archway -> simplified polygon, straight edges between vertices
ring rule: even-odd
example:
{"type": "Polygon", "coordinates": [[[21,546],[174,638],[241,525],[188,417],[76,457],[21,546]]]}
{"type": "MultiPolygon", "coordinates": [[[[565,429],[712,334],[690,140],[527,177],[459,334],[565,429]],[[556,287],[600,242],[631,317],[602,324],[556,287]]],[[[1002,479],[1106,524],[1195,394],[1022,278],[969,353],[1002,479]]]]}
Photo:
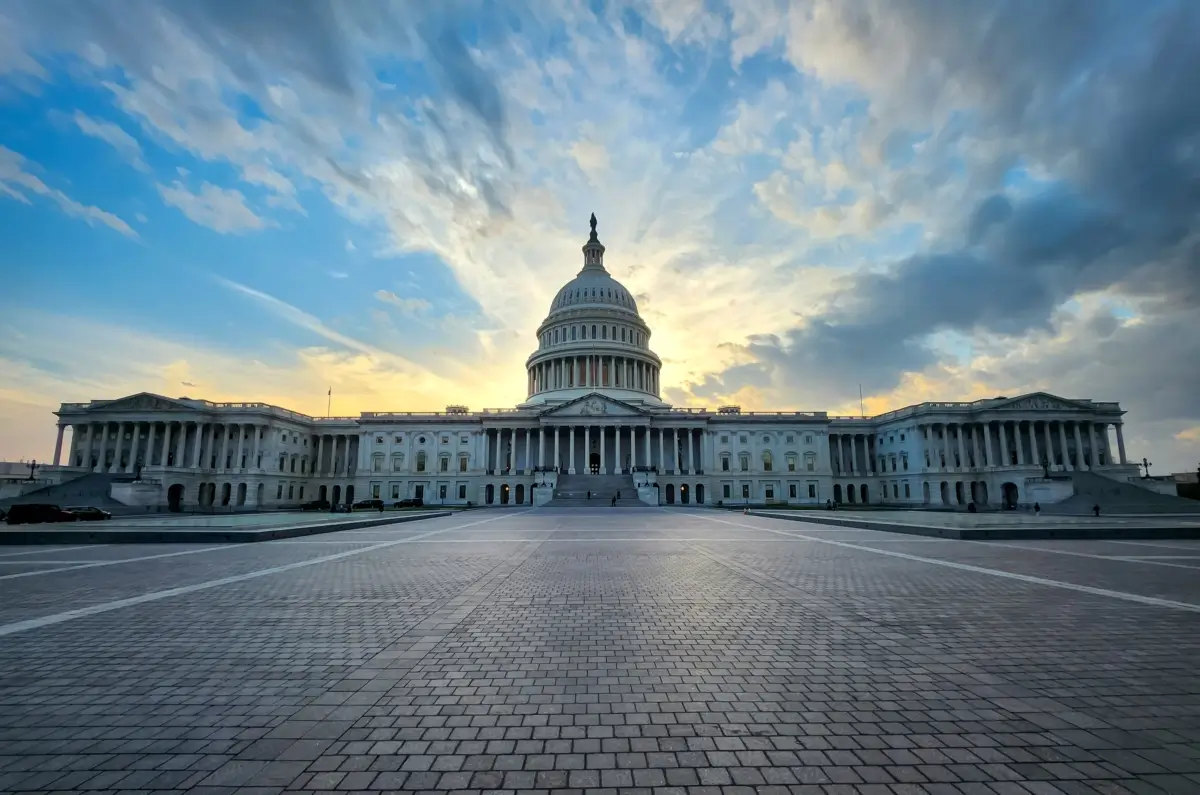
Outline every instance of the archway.
{"type": "Polygon", "coordinates": [[[667,504],[675,504],[675,489],[674,484],[667,484],[665,489],[666,501],[667,504]]]}
{"type": "Polygon", "coordinates": [[[840,484],[834,484],[833,489],[833,501],[838,504],[842,503],[842,488],[840,484]]]}
{"type": "Polygon", "coordinates": [[[494,485],[490,483],[486,485],[485,492],[485,500],[486,504],[493,504],[495,499],[495,490],[494,485]]]}
{"type": "Polygon", "coordinates": [[[589,472],[594,475],[600,473],[600,458],[599,453],[591,453],[589,457],[589,472]]]}
{"type": "Polygon", "coordinates": [[[505,505],[509,504],[510,496],[509,488],[508,484],[502,484],[500,490],[500,504],[505,505]]]}
{"type": "Polygon", "coordinates": [[[989,499],[987,483],[984,481],[979,481],[979,498],[978,502],[983,505],[989,504],[989,499]]]}
{"type": "Polygon", "coordinates": [[[927,482],[923,482],[922,486],[923,498],[923,504],[929,504],[931,500],[931,493],[930,484],[927,482]]]}
{"type": "Polygon", "coordinates": [[[355,487],[352,485],[347,485],[345,493],[346,494],[345,501],[348,504],[352,504],[354,500],[355,487]]]}
{"type": "Polygon", "coordinates": [[[231,484],[227,482],[221,485],[221,505],[226,506],[230,504],[231,494],[231,484]]]}
{"type": "Polygon", "coordinates": [[[696,504],[704,504],[704,496],[705,496],[703,484],[696,484],[696,504]]]}
{"type": "Polygon", "coordinates": [[[861,502],[864,504],[869,504],[869,490],[867,484],[862,484],[860,487],[860,492],[861,502]]]}
{"type": "Polygon", "coordinates": [[[263,504],[265,493],[265,488],[263,483],[258,483],[256,491],[256,500],[255,505],[261,507],[263,504]]]}
{"type": "Polygon", "coordinates": [[[184,485],[176,483],[171,485],[168,490],[168,510],[171,512],[180,512],[184,493],[184,485]]]}
{"type": "Polygon", "coordinates": [[[340,503],[341,491],[341,485],[334,485],[332,488],[332,493],[331,502],[333,505],[337,505],[340,503]]]}
{"type": "Polygon", "coordinates": [[[689,504],[689,499],[690,497],[688,484],[685,483],[680,485],[680,502],[685,505],[689,504]]]}
{"type": "Polygon", "coordinates": [[[237,506],[244,506],[246,502],[247,490],[247,484],[243,482],[238,484],[237,490],[236,503],[237,506]]]}
{"type": "Polygon", "coordinates": [[[1005,508],[1014,509],[1018,506],[1019,493],[1018,488],[1013,482],[1007,482],[1002,485],[1003,504],[1005,508]]]}
{"type": "Polygon", "coordinates": [[[949,483],[943,480],[940,484],[940,495],[941,503],[945,505],[951,504],[950,499],[950,490],[949,483]]]}
{"type": "Polygon", "coordinates": [[[207,505],[210,507],[214,506],[216,502],[217,488],[217,484],[212,482],[207,484],[207,505]]]}
{"type": "Polygon", "coordinates": [[[327,500],[328,498],[327,493],[328,495],[327,486],[325,485],[320,485],[318,491],[318,500],[327,500]]]}
{"type": "Polygon", "coordinates": [[[853,484],[849,484],[846,489],[846,495],[848,504],[856,504],[856,492],[855,488],[853,484]]]}
{"type": "Polygon", "coordinates": [[[516,487],[516,496],[515,500],[516,504],[524,504],[525,494],[525,488],[523,484],[518,484],[516,487]]]}
{"type": "Polygon", "coordinates": [[[956,504],[962,504],[965,502],[964,495],[964,485],[962,481],[956,481],[954,485],[954,491],[956,504]]]}

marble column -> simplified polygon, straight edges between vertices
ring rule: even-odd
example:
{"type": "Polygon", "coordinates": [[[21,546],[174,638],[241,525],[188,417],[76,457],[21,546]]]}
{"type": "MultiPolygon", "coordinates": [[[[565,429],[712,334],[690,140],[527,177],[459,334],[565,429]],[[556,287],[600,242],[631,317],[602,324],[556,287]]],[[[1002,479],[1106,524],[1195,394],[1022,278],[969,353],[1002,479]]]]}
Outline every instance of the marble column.
{"type": "Polygon", "coordinates": [[[531,455],[531,448],[532,430],[526,427],[525,432],[525,458],[523,470],[524,474],[530,474],[532,470],[531,455]]]}
{"type": "Polygon", "coordinates": [[[253,440],[251,456],[249,463],[250,468],[258,469],[258,459],[260,452],[260,439],[266,433],[256,424],[251,426],[251,431],[253,435],[253,440]]]}
{"type": "Polygon", "coordinates": [[[1088,436],[1089,456],[1092,468],[1100,465],[1100,457],[1098,451],[1097,440],[1095,432],[1095,422],[1087,422],[1088,436]]]}
{"type": "Polygon", "coordinates": [[[606,458],[606,426],[600,424],[598,431],[600,454],[600,474],[604,475],[608,474],[606,458]]]}
{"type": "Polygon", "coordinates": [[[217,462],[217,470],[223,473],[226,469],[228,447],[228,443],[230,428],[230,424],[223,424],[221,427],[221,442],[219,450],[219,456],[217,462]]]}
{"type": "Polygon", "coordinates": [[[1074,468],[1071,463],[1067,443],[1065,431],[1065,423],[1059,420],[1058,427],[1058,432],[1060,445],[1062,452],[1064,469],[1071,472],[1074,468]]]}
{"type": "Polygon", "coordinates": [[[981,448],[979,442],[980,430],[981,426],[977,423],[971,426],[971,431],[972,449],[975,468],[984,468],[984,463],[981,454],[981,448]]]}
{"type": "Polygon", "coordinates": [[[240,423],[235,426],[237,429],[237,443],[233,461],[233,471],[241,471],[242,467],[242,458],[244,449],[245,429],[245,424],[240,423]]]}
{"type": "MultiPolygon", "coordinates": [[[[57,425],[57,436],[54,450],[53,463],[54,466],[60,466],[61,462],[61,455],[64,433],[66,426],[61,423],[57,425]]],[[[73,436],[73,443],[74,441],[74,434],[73,436]]]]}
{"type": "MultiPolygon", "coordinates": [[[[180,466],[180,457],[177,453],[172,459],[170,456],[170,450],[172,434],[172,423],[168,421],[164,423],[164,432],[160,452],[161,461],[164,468],[168,466],[169,460],[173,460],[175,468],[180,466]]],[[[181,435],[184,428],[183,424],[180,423],[181,435]]]]}
{"type": "Polygon", "coordinates": [[[545,454],[545,426],[539,426],[538,431],[538,462],[537,466],[541,468],[545,466],[544,460],[545,454]]]}
{"type": "Polygon", "coordinates": [[[317,434],[315,447],[316,451],[316,461],[314,471],[317,476],[323,475],[324,471],[323,463],[322,459],[324,434],[317,434]]]}
{"type": "Polygon", "coordinates": [[[693,455],[694,429],[689,428],[685,430],[687,442],[687,474],[691,475],[695,474],[694,460],[693,455]]]}
{"type": "Polygon", "coordinates": [[[1125,446],[1123,436],[1123,423],[1114,423],[1115,427],[1118,445],[1119,460],[1120,464],[1128,464],[1127,460],[1125,446]]]}
{"type": "MultiPolygon", "coordinates": [[[[153,466],[154,443],[156,438],[157,422],[151,421],[148,426],[148,433],[146,449],[145,466],[153,466]]],[[[163,463],[165,464],[165,458],[163,463]]]]}
{"type": "Polygon", "coordinates": [[[1049,420],[1043,423],[1043,439],[1045,447],[1045,452],[1048,463],[1052,469],[1055,463],[1052,439],[1049,420]]]}
{"type": "Polygon", "coordinates": [[[943,424],[942,450],[943,456],[943,471],[951,471],[954,469],[953,460],[950,448],[950,424],[943,424]]]}
{"type": "Polygon", "coordinates": [[[665,455],[665,431],[663,428],[659,428],[659,467],[661,472],[665,474],[667,470],[665,455]]]}
{"type": "Polygon", "coordinates": [[[137,462],[138,452],[138,448],[140,440],[140,422],[132,422],[129,461],[127,465],[126,472],[134,473],[137,462]]]}
{"type": "Polygon", "coordinates": [[[637,426],[630,426],[630,468],[631,472],[637,467],[636,458],[636,453],[637,447],[636,436],[637,426]]]}
{"type": "Polygon", "coordinates": [[[614,470],[616,474],[622,474],[624,469],[621,454],[621,438],[622,426],[618,425],[614,426],[615,436],[615,465],[614,470]]]}
{"type": "Polygon", "coordinates": [[[1029,435],[1031,450],[1031,465],[1036,466],[1040,466],[1041,462],[1037,441],[1036,426],[1036,421],[1030,421],[1029,435]]]}
{"type": "Polygon", "coordinates": [[[1017,454],[1017,460],[1019,465],[1025,465],[1028,463],[1025,456],[1024,445],[1022,434],[1022,424],[1019,420],[1014,423],[1014,431],[1017,454]]]}
{"type": "Polygon", "coordinates": [[[496,432],[495,459],[494,468],[493,470],[495,474],[500,474],[503,468],[502,465],[502,455],[501,440],[502,430],[497,427],[496,432]]]}
{"type": "Polygon", "coordinates": [[[956,437],[958,457],[958,469],[961,471],[966,469],[968,462],[966,458],[964,441],[963,437],[964,425],[960,423],[956,425],[956,437]]]}
{"type": "Polygon", "coordinates": [[[653,467],[652,449],[652,427],[648,424],[644,430],[644,440],[645,466],[651,468],[653,467]]]}
{"type": "Polygon", "coordinates": [[[203,436],[204,423],[197,422],[195,425],[194,444],[192,468],[197,469],[201,468],[201,460],[203,436]]]}
{"type": "Polygon", "coordinates": [[[590,425],[586,425],[584,428],[584,458],[583,467],[586,474],[591,474],[590,453],[590,425]]]}
{"type": "MultiPolygon", "coordinates": [[[[574,426],[567,426],[568,432],[568,448],[569,458],[567,470],[569,474],[576,474],[575,461],[575,439],[574,426]]],[[[558,430],[556,426],[556,456],[557,458],[558,430]]]]}
{"type": "Polygon", "coordinates": [[[1076,457],[1076,465],[1079,470],[1087,472],[1090,468],[1085,461],[1080,431],[1079,422],[1075,421],[1073,423],[1073,433],[1075,445],[1076,457]]]}
{"type": "Polygon", "coordinates": [[[998,466],[1006,467],[1011,465],[1008,446],[1006,429],[1007,421],[1002,421],[998,423],[999,429],[1000,455],[998,466]]]}

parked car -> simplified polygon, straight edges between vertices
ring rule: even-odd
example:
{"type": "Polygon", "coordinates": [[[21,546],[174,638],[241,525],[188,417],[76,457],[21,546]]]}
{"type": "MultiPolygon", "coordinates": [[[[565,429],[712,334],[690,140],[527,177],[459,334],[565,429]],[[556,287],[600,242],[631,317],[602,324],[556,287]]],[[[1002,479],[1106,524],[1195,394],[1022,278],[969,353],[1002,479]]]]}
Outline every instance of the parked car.
{"type": "Polygon", "coordinates": [[[75,519],[79,521],[98,521],[109,520],[113,517],[111,513],[92,506],[77,506],[64,508],[65,511],[74,515],[75,519]]]}
{"type": "Polygon", "coordinates": [[[365,499],[353,503],[352,510],[382,510],[385,506],[383,500],[379,499],[365,499]]]}
{"type": "Polygon", "coordinates": [[[423,500],[420,498],[405,498],[394,503],[394,507],[398,508],[423,507],[423,500]]]}
{"type": "Polygon", "coordinates": [[[303,503],[300,507],[303,511],[330,510],[331,505],[329,501],[324,499],[318,499],[303,503]]]}
{"type": "Polygon", "coordinates": [[[56,505],[48,504],[18,504],[10,506],[5,521],[11,525],[29,523],[53,523],[78,521],[77,517],[56,505]]]}

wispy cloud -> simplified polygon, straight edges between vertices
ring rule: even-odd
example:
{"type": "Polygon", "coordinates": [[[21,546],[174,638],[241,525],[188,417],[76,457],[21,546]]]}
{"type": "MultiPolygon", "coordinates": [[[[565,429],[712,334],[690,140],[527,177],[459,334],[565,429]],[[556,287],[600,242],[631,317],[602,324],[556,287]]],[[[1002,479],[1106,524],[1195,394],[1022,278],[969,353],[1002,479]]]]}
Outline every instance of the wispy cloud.
{"type": "Polygon", "coordinates": [[[244,195],[238,190],[222,188],[207,182],[202,184],[199,191],[194,193],[179,181],[170,186],[159,184],[157,188],[164,202],[177,208],[192,221],[222,234],[239,233],[262,229],[269,225],[268,221],[255,213],[246,203],[244,195]]]}
{"type": "Polygon", "coordinates": [[[110,122],[96,120],[77,110],[73,118],[80,131],[86,135],[102,140],[110,145],[138,170],[148,171],[149,167],[144,160],[141,146],[138,141],[121,127],[110,122]]]}
{"type": "Polygon", "coordinates": [[[380,289],[374,295],[379,300],[397,309],[404,314],[418,314],[430,311],[433,307],[430,302],[421,298],[403,298],[390,291],[380,289]]]}
{"type": "Polygon", "coordinates": [[[66,214],[83,220],[90,225],[103,224],[131,238],[138,238],[137,233],[123,220],[110,212],[78,202],[60,190],[48,186],[38,177],[24,168],[30,162],[20,154],[0,145],[0,193],[25,204],[29,203],[28,192],[50,199],[66,214]]]}

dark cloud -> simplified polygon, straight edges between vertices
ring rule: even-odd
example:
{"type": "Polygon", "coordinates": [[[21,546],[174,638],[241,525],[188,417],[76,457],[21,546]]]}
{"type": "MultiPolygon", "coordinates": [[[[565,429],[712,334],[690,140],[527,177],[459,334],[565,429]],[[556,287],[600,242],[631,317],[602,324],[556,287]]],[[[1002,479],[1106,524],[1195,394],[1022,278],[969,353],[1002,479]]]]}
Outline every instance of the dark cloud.
{"type": "MultiPolygon", "coordinates": [[[[1200,5],[1189,0],[1141,4],[1094,1],[986,3],[954,0],[877,3],[875,13],[833,4],[843,16],[840,34],[861,52],[900,51],[919,55],[900,64],[899,96],[877,99],[880,105],[911,103],[928,109],[956,101],[970,117],[978,140],[988,141],[991,161],[974,164],[995,178],[958,230],[930,243],[928,252],[849,279],[829,310],[771,342],[750,341],[744,349],[773,371],[776,385],[791,391],[824,378],[823,397],[843,401],[857,395],[857,384],[882,393],[898,385],[904,373],[936,366],[939,356],[926,342],[936,332],[1022,336],[1050,329],[1057,306],[1083,292],[1115,288],[1151,313],[1141,325],[1117,328],[1111,316],[1074,329],[1120,347],[1121,354],[1089,361],[1087,383],[1069,380],[1063,360],[1027,361],[1024,374],[1010,383],[1028,383],[1034,373],[1062,378],[1086,395],[1110,386],[1109,399],[1137,399],[1138,384],[1157,383],[1157,395],[1145,409],[1199,418],[1194,379],[1173,367],[1154,367],[1156,344],[1176,361],[1200,361],[1200,350],[1181,350],[1179,336],[1200,339],[1200,102],[1195,101],[1195,76],[1200,73],[1200,5]],[[1016,162],[1045,175],[1035,192],[1004,190],[1004,173],[1016,162]],[[1173,311],[1169,323],[1155,315],[1173,311]]],[[[905,134],[884,135],[884,152],[901,158],[905,134]]]]}

